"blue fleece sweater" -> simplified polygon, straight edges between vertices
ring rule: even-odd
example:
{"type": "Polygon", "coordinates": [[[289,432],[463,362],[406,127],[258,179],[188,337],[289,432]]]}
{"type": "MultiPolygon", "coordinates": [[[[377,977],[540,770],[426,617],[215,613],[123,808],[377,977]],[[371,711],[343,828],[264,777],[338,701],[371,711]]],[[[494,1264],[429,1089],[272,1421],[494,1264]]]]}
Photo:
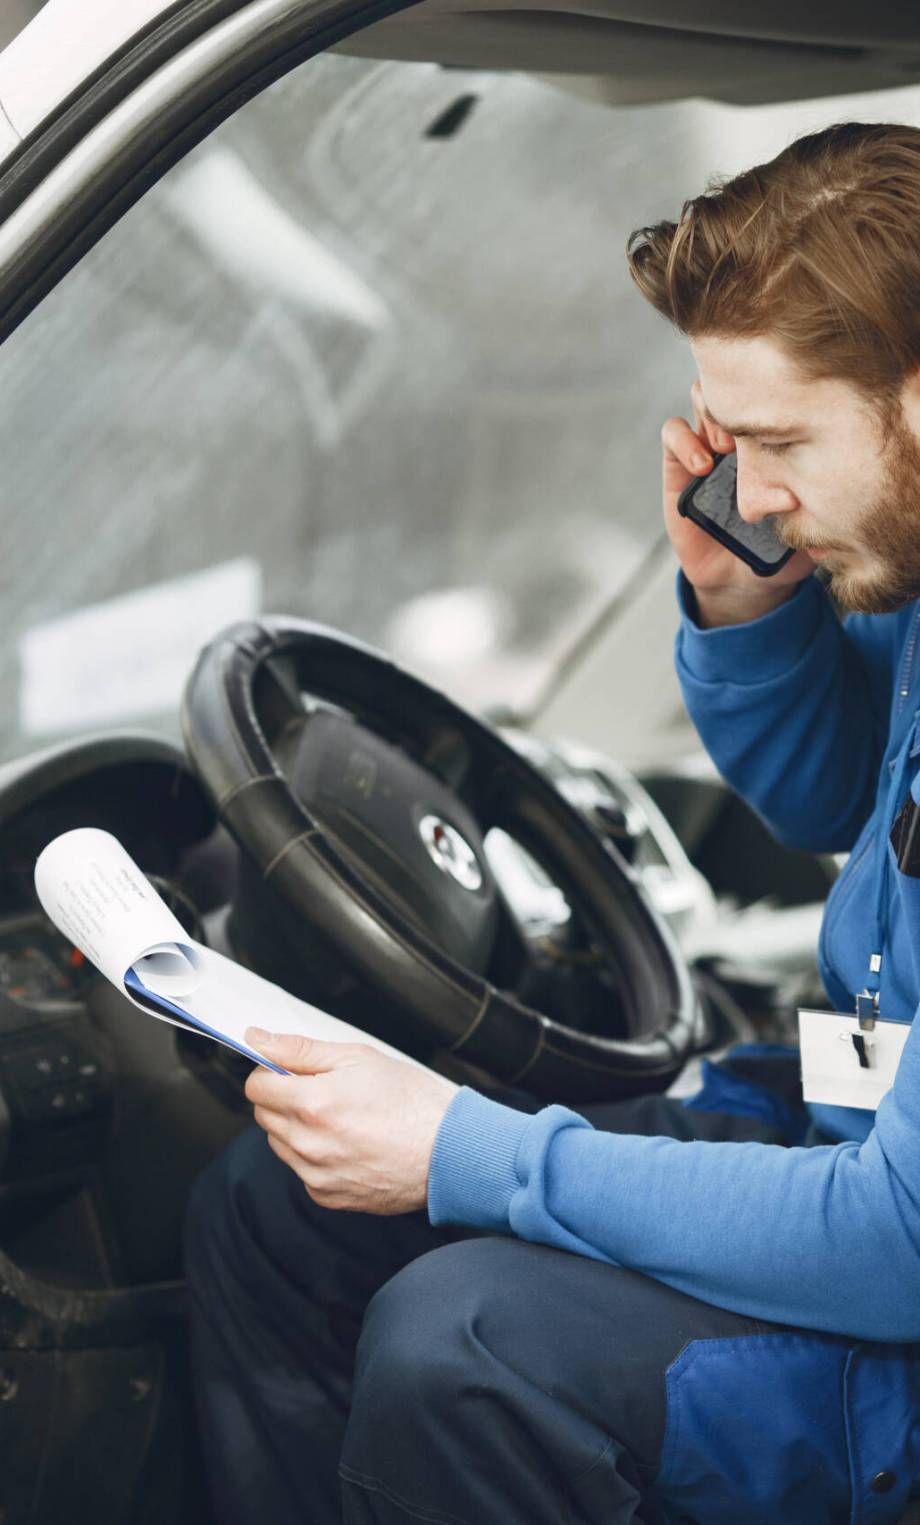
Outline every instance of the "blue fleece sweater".
{"type": "MultiPolygon", "coordinates": [[[[875,1340],[920,1342],[920,1022],[910,1033],[894,1085],[875,1114],[824,1108],[821,1125],[841,1142],[805,1149],[750,1143],[691,1142],[601,1133],[566,1107],[550,1106],[535,1115],[522,1114],[464,1088],[455,1097],[438,1132],[429,1177],[430,1220],[504,1232],[636,1269],[697,1297],[746,1315],[875,1340]]],[[[920,602],[886,616],[851,616],[841,625],[818,579],[811,577],[778,610],[746,625],[702,631],[688,614],[685,583],[678,579],[683,617],[677,640],[677,666],[688,710],[723,777],[750,803],[780,840],[800,849],[851,854],[829,897],[819,947],[819,968],[832,1001],[846,1012],[864,986],[871,947],[876,843],[886,839],[897,807],[892,784],[900,757],[910,780],[920,767],[920,602]]],[[[888,899],[880,1006],[889,1020],[912,1021],[920,998],[920,881],[904,879],[887,850],[888,899]]]]}

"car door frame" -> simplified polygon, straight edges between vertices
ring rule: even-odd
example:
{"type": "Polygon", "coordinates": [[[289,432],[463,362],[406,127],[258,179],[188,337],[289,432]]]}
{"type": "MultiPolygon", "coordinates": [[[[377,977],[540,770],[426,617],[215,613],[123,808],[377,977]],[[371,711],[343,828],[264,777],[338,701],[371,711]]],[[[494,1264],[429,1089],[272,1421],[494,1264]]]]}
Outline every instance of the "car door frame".
{"type": "MultiPolygon", "coordinates": [[[[0,55],[0,315],[1,344],[77,262],[172,166],[248,101],[298,65],[375,22],[420,0],[189,0],[167,5],[125,40],[123,16],[115,23],[107,0],[85,0],[79,9],[79,27],[93,26],[93,9],[102,21],[109,14],[111,50],[76,82],[65,66],[38,77],[41,119],[22,134],[3,90],[13,64],[21,71],[50,35],[42,11],[25,33],[0,55]]],[[[55,55],[66,59],[67,37],[53,33],[55,55]]],[[[150,0],[134,0],[135,15],[150,11],[150,0]]],[[[62,13],[55,3],[48,7],[60,19],[62,13]]]]}

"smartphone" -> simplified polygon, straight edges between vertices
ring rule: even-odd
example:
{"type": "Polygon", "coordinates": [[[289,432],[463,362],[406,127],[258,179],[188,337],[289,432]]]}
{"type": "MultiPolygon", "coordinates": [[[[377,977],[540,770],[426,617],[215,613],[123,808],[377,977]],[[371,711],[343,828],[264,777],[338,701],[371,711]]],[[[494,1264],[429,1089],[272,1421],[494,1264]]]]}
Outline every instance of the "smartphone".
{"type": "Polygon", "coordinates": [[[723,455],[714,453],[714,466],[707,475],[695,477],[682,492],[678,501],[678,512],[688,518],[743,561],[760,577],[774,576],[795,552],[784,544],[776,536],[769,519],[753,524],[746,523],[739,514],[737,503],[737,455],[733,452],[723,455]]]}

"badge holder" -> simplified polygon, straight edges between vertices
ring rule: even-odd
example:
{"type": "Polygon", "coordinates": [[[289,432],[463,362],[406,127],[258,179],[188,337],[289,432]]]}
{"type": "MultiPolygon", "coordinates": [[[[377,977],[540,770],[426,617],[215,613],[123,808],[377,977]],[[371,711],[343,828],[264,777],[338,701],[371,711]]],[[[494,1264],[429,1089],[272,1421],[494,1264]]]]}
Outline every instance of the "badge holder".
{"type": "Polygon", "coordinates": [[[892,1085],[910,1028],[908,1023],[884,1021],[879,1015],[878,995],[867,991],[856,997],[856,1011],[853,1015],[822,1011],[799,1010],[799,1025],[803,1096],[806,1102],[874,1110],[892,1085]]]}
{"type": "MultiPolygon", "coordinates": [[[[876,952],[870,955],[867,988],[857,996],[853,1015],[822,1011],[799,1010],[799,1030],[804,1101],[874,1110],[892,1085],[912,1024],[883,1020],[879,1008],[879,985],[883,954],[876,952]]],[[[891,838],[899,872],[909,880],[920,880],[920,808],[910,792],[892,827],[891,838]]],[[[882,834],[876,888],[875,947],[881,948],[887,907],[887,837],[882,834]]],[[[909,758],[909,742],[904,751],[893,790],[896,802],[909,758]]]]}

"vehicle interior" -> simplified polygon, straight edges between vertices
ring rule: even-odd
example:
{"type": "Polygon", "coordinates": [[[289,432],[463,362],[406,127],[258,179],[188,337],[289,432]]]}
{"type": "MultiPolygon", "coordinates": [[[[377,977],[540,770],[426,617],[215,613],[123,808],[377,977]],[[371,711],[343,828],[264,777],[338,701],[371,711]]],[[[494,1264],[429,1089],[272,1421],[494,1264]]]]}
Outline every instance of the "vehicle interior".
{"type": "Polygon", "coordinates": [[[894,0],[802,7],[706,0],[537,4],[431,0],[409,5],[223,0],[39,6],[21,0],[0,31],[0,413],[5,631],[0,673],[0,1514],[3,1525],[155,1525],[209,1520],[187,1366],[181,1232],[189,1187],[202,1167],[250,1120],[240,1053],[144,1015],[54,928],[36,899],[35,858],[62,831],[97,826],[117,836],[191,937],[457,1079],[569,1103],[699,1086],[702,1063],[736,1041],[793,1042],[796,1006],[827,1006],[814,955],[823,903],[839,862],[786,849],[716,775],[688,722],[673,670],[675,562],[661,521],[658,431],[666,415],[687,412],[691,356],[631,288],[623,255],[630,230],[675,212],[710,179],[765,159],[807,128],[845,119],[920,121],[920,21],[894,0]],[[428,839],[447,822],[476,862],[473,884],[443,872],[428,839]]]}

